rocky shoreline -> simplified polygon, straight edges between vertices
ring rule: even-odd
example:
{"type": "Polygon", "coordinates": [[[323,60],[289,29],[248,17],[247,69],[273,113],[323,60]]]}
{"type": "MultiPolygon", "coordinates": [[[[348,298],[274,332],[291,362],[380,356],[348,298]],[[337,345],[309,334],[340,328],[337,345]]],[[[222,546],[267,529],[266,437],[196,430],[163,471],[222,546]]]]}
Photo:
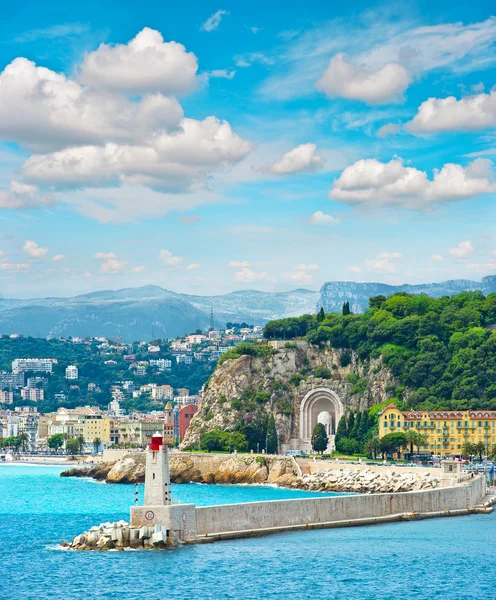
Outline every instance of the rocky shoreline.
{"type": "MultiPolygon", "coordinates": [[[[310,473],[301,474],[293,460],[285,457],[220,455],[171,455],[169,459],[171,482],[178,483],[255,484],[275,484],[281,487],[312,491],[350,492],[359,493],[392,493],[433,489],[441,486],[439,477],[428,472],[413,472],[389,469],[382,471],[354,468],[326,469],[310,473]]],[[[126,457],[114,463],[101,463],[87,467],[70,469],[61,473],[61,477],[88,477],[109,483],[143,483],[145,474],[144,456],[139,455],[126,457]]]]}

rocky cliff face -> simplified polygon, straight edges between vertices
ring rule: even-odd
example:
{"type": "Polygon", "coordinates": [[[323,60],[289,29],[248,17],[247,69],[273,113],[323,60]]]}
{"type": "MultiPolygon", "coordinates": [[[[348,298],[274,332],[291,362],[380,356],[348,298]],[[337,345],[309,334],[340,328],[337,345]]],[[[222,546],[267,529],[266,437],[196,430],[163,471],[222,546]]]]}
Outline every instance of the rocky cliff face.
{"type": "Polygon", "coordinates": [[[304,342],[291,343],[268,342],[274,350],[272,355],[267,357],[242,356],[237,359],[227,360],[217,367],[208,383],[197,413],[188,428],[182,447],[198,446],[201,434],[217,429],[232,431],[242,421],[249,422],[256,414],[263,413],[274,416],[280,443],[288,443],[290,439],[299,437],[300,415],[300,405],[307,394],[317,388],[327,388],[335,392],[347,410],[362,410],[373,404],[382,402],[387,399],[389,385],[394,386],[394,380],[379,358],[366,363],[359,361],[355,353],[326,347],[322,349],[304,342]],[[346,379],[349,374],[354,374],[360,379],[361,385],[356,387],[346,379]]]}

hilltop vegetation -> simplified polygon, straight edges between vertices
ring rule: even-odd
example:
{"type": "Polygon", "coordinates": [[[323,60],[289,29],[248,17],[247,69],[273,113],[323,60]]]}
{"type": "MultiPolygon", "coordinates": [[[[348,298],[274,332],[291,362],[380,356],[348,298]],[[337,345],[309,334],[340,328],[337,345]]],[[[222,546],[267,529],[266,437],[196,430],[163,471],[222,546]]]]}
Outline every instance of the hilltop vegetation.
{"type": "MultiPolygon", "coordinates": [[[[496,408],[496,332],[488,327],[496,322],[496,293],[485,296],[479,292],[463,292],[452,297],[432,298],[422,295],[396,294],[390,297],[378,296],[370,298],[368,311],[359,315],[330,313],[282,319],[270,322],[264,327],[265,338],[287,339],[303,338],[315,345],[329,344],[335,348],[355,350],[362,361],[381,356],[384,363],[401,384],[390,393],[401,406],[427,410],[432,409],[455,409],[496,408]]],[[[366,386],[367,380],[354,382],[355,387],[366,386]]]]}

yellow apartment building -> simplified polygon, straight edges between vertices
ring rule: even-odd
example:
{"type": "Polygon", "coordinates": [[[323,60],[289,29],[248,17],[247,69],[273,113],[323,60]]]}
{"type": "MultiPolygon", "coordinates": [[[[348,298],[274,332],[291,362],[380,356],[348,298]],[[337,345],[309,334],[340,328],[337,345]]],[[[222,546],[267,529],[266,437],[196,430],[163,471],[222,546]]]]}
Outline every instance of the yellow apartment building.
{"type": "Polygon", "coordinates": [[[81,435],[84,437],[86,443],[92,443],[95,438],[99,438],[103,444],[109,444],[110,442],[111,418],[105,415],[80,415],[78,421],[78,422],[74,424],[74,434],[78,436],[81,435]]]}
{"type": "Polygon", "coordinates": [[[474,444],[483,442],[489,451],[496,442],[496,411],[484,410],[478,410],[460,411],[456,410],[442,411],[435,410],[431,411],[400,411],[394,404],[390,404],[379,415],[379,436],[382,437],[388,433],[401,432],[405,433],[412,428],[428,437],[426,444],[419,449],[424,452],[429,452],[434,455],[449,456],[453,457],[460,456],[463,445],[468,442],[474,444]]]}

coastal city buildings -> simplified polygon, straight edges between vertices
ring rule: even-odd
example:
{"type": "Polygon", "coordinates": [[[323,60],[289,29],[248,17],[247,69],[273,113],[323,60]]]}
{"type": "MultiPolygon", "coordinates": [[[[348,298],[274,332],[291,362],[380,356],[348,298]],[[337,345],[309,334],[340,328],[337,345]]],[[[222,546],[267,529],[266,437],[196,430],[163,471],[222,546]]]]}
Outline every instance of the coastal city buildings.
{"type": "Polygon", "coordinates": [[[77,380],[78,378],[78,367],[74,365],[68,365],[65,371],[65,375],[66,379],[73,380],[77,380]]]}
{"type": "Polygon", "coordinates": [[[42,372],[51,373],[53,369],[53,364],[57,363],[57,359],[47,358],[49,359],[41,358],[17,358],[12,363],[12,372],[16,374],[28,371],[38,372],[42,372]]]}
{"type": "Polygon", "coordinates": [[[419,448],[425,452],[443,457],[460,455],[464,444],[468,443],[475,444],[481,442],[489,449],[496,441],[496,411],[485,410],[469,411],[446,410],[418,411],[413,410],[401,411],[392,403],[382,411],[379,417],[379,437],[396,432],[406,432],[412,429],[426,436],[425,444],[419,448]]]}

